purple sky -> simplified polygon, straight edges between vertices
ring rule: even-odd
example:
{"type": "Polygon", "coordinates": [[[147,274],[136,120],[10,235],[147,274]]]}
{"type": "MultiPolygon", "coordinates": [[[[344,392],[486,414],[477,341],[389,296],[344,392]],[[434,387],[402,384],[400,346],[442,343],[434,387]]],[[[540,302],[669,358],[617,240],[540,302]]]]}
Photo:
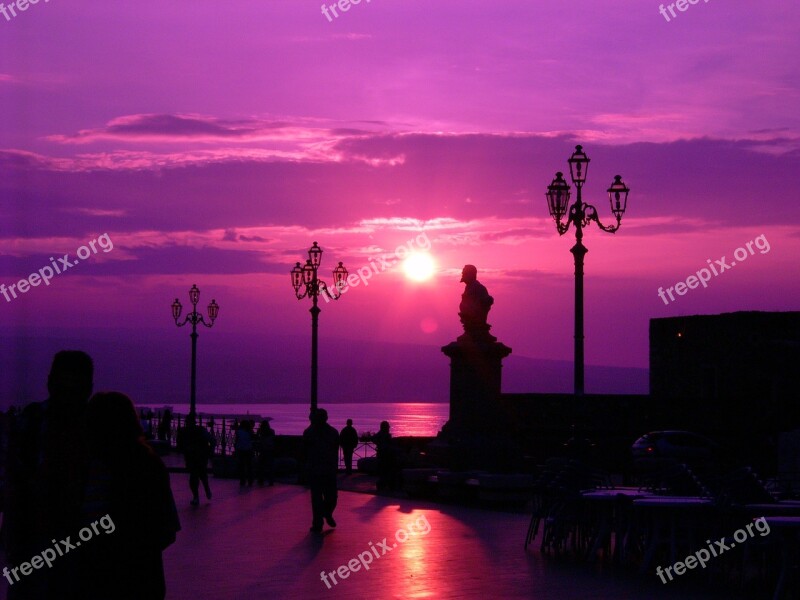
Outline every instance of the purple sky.
{"type": "MultiPolygon", "coordinates": [[[[135,328],[145,336],[171,335],[181,353],[188,345],[169,320],[169,303],[197,282],[203,306],[213,297],[222,305],[218,326],[230,334],[255,334],[264,341],[264,360],[281,351],[270,336],[297,336],[298,344],[308,344],[309,307],[294,300],[287,272],[315,239],[323,246],[326,273],[341,259],[352,272],[424,233],[438,270],[432,281],[413,283],[396,265],[322,310],[322,336],[346,347],[348,338],[441,346],[458,336],[459,270],[473,262],[496,301],[489,318],[495,334],[521,356],[567,360],[572,358],[572,232],[559,239],[543,198],[546,187],[579,142],[592,160],[584,200],[595,204],[603,221],[612,221],[604,191],[618,172],[633,191],[619,233],[606,235],[593,224],[586,233],[586,359],[589,364],[647,368],[649,318],[743,310],[797,310],[799,294],[800,82],[800,13],[786,0],[699,2],[666,22],[656,1],[379,0],[365,1],[330,22],[320,11],[320,0],[111,2],[41,1],[0,24],[0,283],[9,286],[106,232],[114,246],[8,302],[0,295],[0,329],[6,334],[4,362],[19,349],[31,325],[65,334],[97,330],[112,340],[135,328]],[[656,292],[689,276],[764,234],[770,252],[748,254],[747,260],[665,306],[656,292]]],[[[155,369],[144,378],[166,377],[155,369]]]]}

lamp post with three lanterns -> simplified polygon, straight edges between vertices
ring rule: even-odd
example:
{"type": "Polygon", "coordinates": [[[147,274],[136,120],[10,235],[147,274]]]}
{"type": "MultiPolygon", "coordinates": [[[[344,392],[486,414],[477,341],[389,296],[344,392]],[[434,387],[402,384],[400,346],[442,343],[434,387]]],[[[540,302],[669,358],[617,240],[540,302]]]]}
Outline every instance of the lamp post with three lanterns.
{"type": "Polygon", "coordinates": [[[586,180],[590,160],[583,151],[582,146],[577,144],[575,151],[568,160],[571,178],[577,190],[577,198],[574,204],[568,208],[570,189],[561,172],[557,172],[555,177],[547,189],[546,195],[550,214],[554,218],[559,235],[566,234],[571,223],[575,229],[576,244],[569,251],[574,255],[575,271],[574,379],[574,393],[581,396],[584,392],[583,275],[584,257],[588,250],[582,243],[583,229],[593,221],[604,231],[614,233],[619,229],[622,217],[626,209],[627,200],[630,189],[624,184],[620,175],[616,175],[611,185],[607,190],[612,212],[616,219],[616,225],[605,226],[601,223],[595,207],[582,201],[582,188],[586,180]],[[566,214],[566,221],[562,221],[566,214]]]}
{"type": "Polygon", "coordinates": [[[318,321],[321,310],[318,306],[318,299],[321,293],[334,300],[338,300],[342,295],[342,290],[346,284],[348,272],[341,261],[333,271],[334,285],[334,291],[329,290],[327,285],[318,275],[323,251],[314,240],[312,247],[308,251],[309,257],[303,267],[299,261],[291,271],[292,283],[297,299],[309,298],[313,301],[310,310],[312,316],[311,373],[311,414],[317,410],[318,374],[318,321]]]}
{"type": "Polygon", "coordinates": [[[200,291],[195,284],[189,291],[189,295],[193,310],[187,314],[182,322],[179,321],[182,310],[182,305],[177,297],[172,305],[172,315],[177,326],[182,327],[188,323],[192,325],[192,332],[190,335],[192,341],[191,346],[192,350],[191,367],[190,415],[196,416],[196,353],[198,333],[197,332],[197,325],[201,324],[208,328],[212,327],[219,311],[219,306],[213,298],[207,309],[208,313],[209,323],[206,322],[202,314],[197,311],[197,305],[199,301],[200,291]]]}

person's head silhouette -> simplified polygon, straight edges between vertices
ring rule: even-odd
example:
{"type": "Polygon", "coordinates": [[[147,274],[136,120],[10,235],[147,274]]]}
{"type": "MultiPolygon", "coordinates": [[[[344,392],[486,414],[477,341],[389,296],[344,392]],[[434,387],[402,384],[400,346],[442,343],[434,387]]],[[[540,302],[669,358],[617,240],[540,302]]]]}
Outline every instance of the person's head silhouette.
{"type": "Polygon", "coordinates": [[[473,282],[477,280],[477,268],[473,265],[465,265],[462,271],[462,275],[461,282],[468,283],[473,282]]]}
{"type": "Polygon", "coordinates": [[[89,355],[81,351],[60,351],[55,355],[48,378],[48,393],[55,408],[83,408],[91,395],[93,387],[93,364],[89,355]]]}
{"type": "Polygon", "coordinates": [[[112,451],[116,449],[126,448],[136,444],[143,439],[143,431],[131,399],[127,395],[117,392],[101,392],[94,395],[88,403],[87,414],[87,422],[89,434],[93,446],[102,451],[112,451]]]}
{"type": "Polygon", "coordinates": [[[328,413],[326,409],[320,408],[316,410],[314,417],[314,423],[318,425],[323,425],[327,423],[328,419],[328,413]]]}

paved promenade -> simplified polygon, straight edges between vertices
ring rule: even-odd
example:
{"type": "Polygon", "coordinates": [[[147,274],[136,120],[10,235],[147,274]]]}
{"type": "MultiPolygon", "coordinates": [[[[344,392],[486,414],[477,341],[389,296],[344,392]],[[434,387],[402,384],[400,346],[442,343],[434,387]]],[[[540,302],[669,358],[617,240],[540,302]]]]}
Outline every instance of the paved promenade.
{"type": "Polygon", "coordinates": [[[655,577],[642,577],[626,572],[603,572],[603,568],[548,560],[534,548],[522,549],[529,516],[340,491],[336,530],[326,527],[322,535],[310,534],[310,504],[308,492],[300,486],[282,484],[240,491],[237,481],[212,479],[214,499],[195,508],[189,505],[190,496],[185,473],[172,473],[172,482],[183,528],[176,543],[165,552],[169,599],[250,600],[257,598],[371,598],[478,598],[595,599],[731,598],[730,593],[702,593],[677,581],[665,586],[655,577]],[[327,576],[330,590],[319,573],[331,573],[361,555],[366,563],[371,558],[368,571],[355,559],[358,569],[343,579],[337,574],[327,576]],[[394,536],[399,529],[407,530],[412,523],[414,531],[403,544],[394,536]],[[381,547],[384,537],[390,550],[381,547]]]}
{"type": "MultiPolygon", "coordinates": [[[[730,592],[714,593],[677,580],[664,586],[655,575],[646,576],[589,565],[549,559],[539,554],[537,543],[524,552],[523,541],[529,518],[526,514],[483,510],[341,490],[335,517],[339,524],[335,531],[326,526],[322,535],[310,533],[310,499],[304,487],[279,483],[272,487],[239,489],[238,481],[210,479],[214,497],[192,508],[186,473],[172,472],[171,477],[182,526],[175,544],[164,553],[169,600],[253,600],[259,598],[385,599],[530,598],[543,600],[632,599],[732,599],[730,592]],[[320,577],[324,570],[327,584],[320,577]]],[[[371,478],[359,474],[339,477],[343,487],[364,490],[370,488],[371,478]]],[[[7,597],[4,579],[0,583],[0,599],[7,597]]],[[[0,568],[6,565],[0,556],[0,568]]]]}

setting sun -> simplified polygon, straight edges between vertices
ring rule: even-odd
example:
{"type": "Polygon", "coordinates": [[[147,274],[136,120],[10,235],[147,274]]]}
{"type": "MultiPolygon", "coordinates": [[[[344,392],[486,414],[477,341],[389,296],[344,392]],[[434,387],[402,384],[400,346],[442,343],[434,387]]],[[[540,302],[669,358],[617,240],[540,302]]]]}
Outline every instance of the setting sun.
{"type": "Polygon", "coordinates": [[[415,253],[408,257],[403,263],[403,267],[406,277],[415,281],[424,281],[430,279],[433,275],[435,271],[435,263],[430,254],[424,253],[415,253]]]}

